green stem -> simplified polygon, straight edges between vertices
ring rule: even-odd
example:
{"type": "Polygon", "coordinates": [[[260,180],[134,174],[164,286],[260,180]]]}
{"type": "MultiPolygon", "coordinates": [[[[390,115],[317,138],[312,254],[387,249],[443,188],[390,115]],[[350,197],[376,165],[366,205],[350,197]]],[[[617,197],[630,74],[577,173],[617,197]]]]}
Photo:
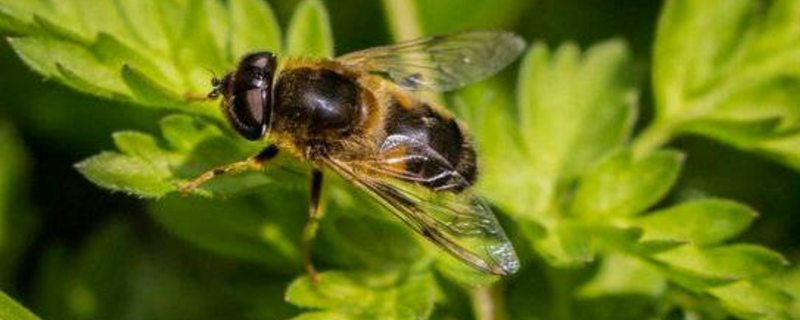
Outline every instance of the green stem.
{"type": "Polygon", "coordinates": [[[506,320],[508,317],[506,312],[503,292],[504,287],[501,282],[497,282],[491,285],[482,286],[473,290],[470,295],[472,303],[473,312],[477,320],[506,320]]]}
{"type": "Polygon", "coordinates": [[[670,141],[674,136],[675,125],[673,121],[665,121],[657,119],[641,132],[632,143],[632,153],[635,158],[639,158],[644,156],[661,147],[670,141]]]}
{"type": "Polygon", "coordinates": [[[551,286],[553,294],[552,295],[552,306],[551,319],[565,320],[569,320],[573,318],[572,309],[572,302],[574,286],[571,275],[569,270],[562,270],[550,266],[546,266],[546,274],[551,286]]]}
{"type": "MultiPolygon", "coordinates": [[[[423,29],[422,23],[418,15],[418,9],[414,0],[382,0],[384,11],[395,42],[414,39],[422,37],[425,33],[423,29]]],[[[431,92],[421,93],[424,99],[442,106],[444,101],[442,95],[431,92]]]]}
{"type": "Polygon", "coordinates": [[[417,15],[417,9],[414,0],[384,0],[383,3],[386,16],[394,38],[397,41],[408,40],[420,37],[423,33],[420,21],[417,15]]]}

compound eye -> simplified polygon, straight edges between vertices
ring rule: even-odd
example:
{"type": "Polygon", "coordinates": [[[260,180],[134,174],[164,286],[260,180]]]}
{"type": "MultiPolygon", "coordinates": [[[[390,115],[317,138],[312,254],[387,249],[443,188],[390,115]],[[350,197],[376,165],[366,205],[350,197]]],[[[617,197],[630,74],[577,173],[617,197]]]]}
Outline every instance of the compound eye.
{"type": "Polygon", "coordinates": [[[266,93],[267,91],[261,88],[254,88],[240,93],[235,96],[232,103],[227,110],[228,119],[235,130],[248,140],[259,140],[265,133],[267,124],[269,123],[269,111],[266,93]]]}
{"type": "Polygon", "coordinates": [[[271,110],[271,98],[272,76],[277,64],[275,56],[268,52],[256,52],[243,57],[237,69],[233,74],[229,85],[223,85],[226,89],[225,93],[226,99],[224,107],[227,118],[234,129],[247,139],[256,140],[263,137],[270,122],[271,110]]]}

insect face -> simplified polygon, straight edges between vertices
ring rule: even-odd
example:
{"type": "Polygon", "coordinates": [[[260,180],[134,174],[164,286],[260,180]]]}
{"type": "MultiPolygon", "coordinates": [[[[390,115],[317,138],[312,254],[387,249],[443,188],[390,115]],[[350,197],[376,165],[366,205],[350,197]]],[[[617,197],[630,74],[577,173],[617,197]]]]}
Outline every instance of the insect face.
{"type": "Polygon", "coordinates": [[[266,134],[272,115],[272,90],[274,74],[277,67],[276,57],[271,52],[256,52],[242,58],[237,68],[234,72],[226,74],[221,81],[212,79],[212,84],[216,87],[208,96],[214,98],[220,91],[224,98],[222,105],[223,111],[232,127],[247,140],[256,140],[261,138],[266,134]]]}

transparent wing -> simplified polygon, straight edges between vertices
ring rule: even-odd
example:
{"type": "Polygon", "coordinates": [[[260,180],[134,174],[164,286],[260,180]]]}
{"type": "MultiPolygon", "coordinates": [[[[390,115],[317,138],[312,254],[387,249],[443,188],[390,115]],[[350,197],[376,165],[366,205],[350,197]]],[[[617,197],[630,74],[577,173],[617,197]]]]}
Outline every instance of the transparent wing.
{"type": "Polygon", "coordinates": [[[519,262],[514,249],[488,205],[471,191],[469,183],[445,162],[419,154],[378,157],[367,161],[362,160],[352,161],[330,158],[324,160],[328,166],[346,179],[365,190],[383,205],[418,233],[453,256],[473,267],[486,272],[501,275],[512,274],[518,270],[519,262]],[[421,161],[427,161],[426,175],[403,170],[404,161],[421,161]],[[426,187],[424,183],[447,176],[448,184],[436,184],[446,187],[441,189],[426,187]],[[430,174],[435,166],[442,170],[436,174],[430,174]]]}
{"type": "Polygon", "coordinates": [[[411,40],[392,45],[376,47],[343,55],[336,60],[352,68],[383,76],[407,89],[416,90],[449,91],[486,78],[500,71],[517,58],[525,47],[525,41],[514,33],[487,31],[473,31],[411,40]]]}

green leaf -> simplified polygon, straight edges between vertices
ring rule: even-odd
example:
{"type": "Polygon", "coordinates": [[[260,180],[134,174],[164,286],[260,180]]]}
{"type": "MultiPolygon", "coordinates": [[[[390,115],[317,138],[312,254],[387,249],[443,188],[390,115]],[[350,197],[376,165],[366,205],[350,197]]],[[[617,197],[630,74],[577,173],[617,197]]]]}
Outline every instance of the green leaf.
{"type": "Polygon", "coordinates": [[[492,201],[518,221],[522,231],[534,248],[552,264],[559,266],[572,266],[585,264],[594,258],[594,248],[582,222],[568,219],[569,212],[561,206],[568,203],[560,198],[569,193],[575,180],[625,143],[632,129],[636,94],[632,79],[628,50],[621,41],[610,41],[595,46],[582,53],[572,44],[563,45],[553,52],[543,45],[539,44],[530,49],[523,60],[517,88],[518,116],[511,109],[512,102],[503,99],[507,94],[490,82],[479,84],[457,95],[454,101],[473,131],[483,156],[486,173],[479,186],[492,201]]]}
{"type": "Polygon", "coordinates": [[[71,43],[44,38],[16,38],[10,40],[11,45],[26,64],[36,71],[48,77],[56,78],[74,89],[103,97],[124,100],[130,93],[117,72],[99,61],[93,54],[83,47],[71,43]]]}
{"type": "Polygon", "coordinates": [[[193,92],[202,92],[203,88],[207,88],[208,71],[203,70],[204,67],[213,70],[224,70],[231,66],[233,62],[226,49],[228,40],[226,31],[229,27],[227,19],[228,15],[221,6],[220,2],[213,0],[189,0],[185,20],[179,36],[176,41],[177,48],[174,48],[178,58],[178,63],[191,80],[189,84],[193,92]]]}
{"type": "Polygon", "coordinates": [[[488,80],[468,87],[454,94],[453,103],[461,119],[467,122],[482,155],[480,159],[485,172],[479,180],[478,187],[484,195],[491,199],[493,203],[503,208],[510,215],[517,217],[546,211],[553,190],[549,178],[543,173],[535,172],[536,168],[530,165],[519,166],[520,163],[531,164],[530,159],[524,149],[522,136],[512,114],[514,106],[513,94],[503,88],[495,81],[488,80]]]}
{"type": "MultiPolygon", "coordinates": [[[[257,149],[239,144],[234,140],[225,137],[217,127],[191,117],[177,115],[164,118],[161,122],[163,143],[146,134],[133,132],[120,132],[115,135],[115,143],[121,152],[104,152],[76,164],[76,168],[91,181],[110,190],[119,191],[147,198],[157,198],[176,190],[178,183],[186,179],[190,179],[215,166],[234,162],[256,153],[257,149]]],[[[204,186],[198,192],[207,194],[217,192],[224,194],[236,193],[267,183],[269,179],[256,175],[248,175],[238,183],[231,183],[230,177],[217,179],[204,186]]]]}
{"type": "Polygon", "coordinates": [[[287,33],[287,54],[297,56],[333,57],[334,53],[333,37],[330,27],[328,14],[321,1],[317,0],[305,0],[299,3],[290,21],[287,33]]]}
{"type": "Polygon", "coordinates": [[[95,3],[68,0],[36,5],[1,4],[0,17],[5,13],[14,14],[14,19],[0,19],[0,27],[18,33],[12,44],[17,52],[30,67],[47,77],[53,78],[79,91],[113,100],[130,101],[140,105],[174,109],[189,113],[198,113],[220,118],[219,112],[208,103],[197,103],[210,89],[209,80],[212,74],[207,70],[229,70],[235,66],[234,55],[239,55],[246,50],[265,49],[280,50],[280,30],[269,6],[257,0],[232,1],[226,6],[219,0],[156,1],[150,0],[100,0],[95,3]],[[105,12],[101,18],[84,20],[96,12],[105,12]]]}
{"type": "Polygon", "coordinates": [[[92,15],[90,20],[85,18],[81,19],[86,28],[88,35],[94,36],[100,33],[107,33],[116,37],[125,38],[130,37],[129,30],[126,25],[121,13],[118,9],[117,1],[113,0],[98,0],[90,2],[74,1],[82,18],[86,16],[84,15],[98,12],[102,12],[102,15],[92,15]]]}
{"type": "Polygon", "coordinates": [[[473,86],[457,94],[454,101],[476,136],[487,171],[479,186],[491,200],[511,216],[537,219],[558,214],[559,210],[551,207],[557,197],[576,177],[622,144],[629,137],[634,118],[635,89],[632,79],[628,48],[620,41],[609,41],[594,46],[582,54],[574,44],[566,44],[553,51],[540,43],[529,49],[522,63],[517,88],[518,113],[513,110],[513,102],[507,98],[510,94],[489,81],[473,86]]]}
{"type": "MultiPolygon", "coordinates": [[[[33,18],[36,23],[38,28],[44,36],[50,37],[78,44],[87,44],[92,41],[93,35],[87,33],[86,29],[81,28],[84,26],[77,17],[63,17],[47,16],[34,13],[33,18]],[[74,25],[62,24],[63,20],[75,20],[74,25]]],[[[79,13],[74,12],[69,15],[78,15],[79,13]]],[[[68,6],[75,7],[74,3],[68,6]]]]}
{"type": "Polygon", "coordinates": [[[143,105],[150,107],[157,107],[173,109],[190,113],[202,114],[214,117],[218,117],[219,113],[217,109],[207,104],[187,104],[186,99],[170,89],[160,84],[145,73],[132,66],[126,65],[121,69],[122,79],[132,92],[134,101],[143,105]]]}
{"type": "Polygon", "coordinates": [[[732,238],[746,229],[757,215],[755,211],[745,206],[732,201],[720,200],[700,200],[680,204],[663,210],[657,211],[636,219],[634,223],[645,231],[644,239],[676,240],[688,242],[701,246],[716,244],[732,238]]]}
{"type": "Polygon", "coordinates": [[[707,136],[746,150],[761,154],[796,169],[800,169],[800,153],[796,147],[800,117],[800,70],[796,67],[800,61],[800,34],[796,17],[800,12],[800,6],[794,0],[782,0],[767,2],[751,0],[718,0],[697,2],[689,0],[676,0],[667,2],[660,18],[654,51],[653,87],[656,103],[656,119],[637,143],[637,153],[650,150],[680,133],[693,133],[707,136]],[[771,120],[772,126],[764,126],[771,120]]]}
{"type": "Polygon", "coordinates": [[[249,52],[268,50],[274,52],[281,52],[281,37],[280,28],[276,18],[271,8],[265,1],[257,0],[237,0],[230,1],[231,21],[231,34],[238,35],[231,38],[231,48],[233,57],[238,58],[249,52]]]}
{"type": "Polygon", "coordinates": [[[745,34],[747,23],[756,2],[751,0],[719,1],[706,1],[700,2],[680,0],[667,2],[661,14],[654,51],[654,86],[657,105],[663,114],[676,115],[686,112],[686,106],[683,102],[685,96],[715,77],[714,71],[735,54],[736,50],[745,34]],[[695,50],[700,47],[707,48],[704,50],[695,50]]]}
{"type": "MultiPolygon", "coordinates": [[[[510,0],[479,0],[471,2],[469,10],[462,10],[464,3],[457,0],[428,1],[422,0],[411,0],[417,9],[420,21],[426,34],[443,34],[472,29],[507,29],[513,27],[517,20],[525,14],[525,9],[532,6],[531,2],[510,0]],[[454,11],[461,13],[458,19],[453,19],[451,15],[454,11]]],[[[394,12],[386,12],[390,14],[394,12]]]]}
{"type": "Polygon", "coordinates": [[[35,315],[2,292],[0,292],[0,318],[7,320],[40,320],[35,315]]]}
{"type": "MultiPolygon", "coordinates": [[[[319,309],[339,315],[348,315],[343,319],[373,319],[404,320],[427,319],[432,312],[435,299],[436,286],[432,276],[427,273],[400,274],[396,273],[359,273],[325,272],[320,275],[320,283],[316,286],[306,277],[295,280],[287,289],[286,300],[293,304],[305,308],[319,309]]],[[[312,320],[319,316],[309,316],[312,320]]]]}
{"type": "Polygon", "coordinates": [[[174,185],[166,181],[172,176],[169,171],[143,159],[114,152],[104,152],[82,161],[75,166],[81,173],[94,183],[113,191],[119,191],[144,197],[157,197],[176,189],[174,185]]]}
{"type": "Polygon", "coordinates": [[[665,292],[666,288],[666,280],[658,269],[639,260],[632,257],[618,254],[610,254],[603,258],[600,268],[592,279],[581,287],[578,294],[583,297],[597,297],[606,295],[623,294],[642,294],[654,297],[659,296],[665,292]]]}
{"type": "Polygon", "coordinates": [[[195,149],[201,143],[205,140],[215,137],[220,136],[220,132],[218,128],[207,123],[191,117],[176,115],[163,118],[160,122],[162,134],[165,141],[169,146],[180,152],[189,152],[195,149]]]}
{"type": "Polygon", "coordinates": [[[177,236],[202,248],[222,255],[247,261],[263,263],[272,269],[287,272],[300,270],[302,260],[299,242],[305,220],[304,214],[307,210],[307,200],[304,193],[271,187],[264,190],[264,194],[270,195],[270,199],[282,199],[282,201],[264,201],[251,197],[237,201],[232,199],[218,200],[195,198],[168,197],[152,204],[150,211],[155,220],[177,236]]]}
{"type": "Polygon", "coordinates": [[[653,205],[667,193],[677,179],[682,163],[683,155],[674,151],[661,151],[655,152],[641,159],[634,159],[628,151],[621,151],[601,164],[582,179],[574,197],[571,212],[589,219],[600,220],[611,218],[632,216],[653,205]]]}
{"type": "Polygon", "coordinates": [[[121,152],[128,155],[144,159],[152,163],[155,167],[159,167],[168,170],[169,168],[168,158],[168,153],[161,148],[158,141],[153,137],[147,134],[133,131],[121,131],[113,134],[114,143],[121,152]]]}
{"type": "Polygon", "coordinates": [[[783,269],[788,263],[780,254],[760,246],[739,244],[712,248],[700,248],[689,245],[657,255],[658,260],[667,263],[676,267],[703,275],[734,279],[757,279],[777,272],[783,269]]]}
{"type": "Polygon", "coordinates": [[[159,58],[150,52],[137,50],[130,44],[128,44],[110,34],[104,32],[100,32],[96,40],[89,48],[95,55],[97,59],[114,70],[119,70],[126,66],[132,66],[158,80],[159,85],[170,87],[178,87],[182,82],[181,74],[174,66],[159,58]]]}
{"type": "Polygon", "coordinates": [[[156,55],[166,55],[173,49],[173,45],[170,41],[167,34],[172,28],[163,28],[168,21],[177,21],[164,19],[162,8],[167,7],[169,3],[174,5],[177,1],[128,0],[130,1],[116,1],[120,9],[120,13],[123,15],[126,26],[129,30],[130,38],[126,39],[129,45],[135,45],[139,48],[144,48],[156,55]]]}
{"type": "Polygon", "coordinates": [[[792,134],[794,130],[782,130],[778,127],[781,125],[781,118],[775,118],[768,118],[748,121],[709,119],[694,121],[685,125],[683,130],[703,135],[734,145],[745,147],[754,143],[759,143],[768,140],[782,138],[792,134]]]}
{"type": "Polygon", "coordinates": [[[610,41],[592,47],[584,53],[580,52],[576,45],[570,44],[563,45],[552,53],[543,45],[537,44],[530,49],[523,62],[518,87],[518,96],[521,132],[525,139],[531,165],[557,179],[569,179],[589,168],[628,138],[633,124],[636,92],[633,85],[628,48],[620,41],[610,41]]]}
{"type": "MultiPolygon", "coordinates": [[[[15,4],[24,6],[29,4],[28,2],[22,3],[18,1],[14,3],[0,3],[0,31],[6,31],[3,33],[18,34],[32,33],[35,28],[31,16],[26,16],[20,12],[29,11],[36,11],[24,8],[21,9],[14,7],[15,4]]],[[[38,2],[34,2],[34,6],[39,3],[38,2]]]]}
{"type": "Polygon", "coordinates": [[[532,245],[550,264],[560,267],[571,267],[584,265],[594,260],[595,255],[590,236],[583,224],[577,222],[566,220],[563,220],[550,224],[543,228],[538,225],[527,223],[522,224],[522,231],[528,238],[532,245]]]}
{"type": "Polygon", "coordinates": [[[367,320],[370,318],[364,318],[343,313],[335,312],[324,311],[322,312],[310,312],[304,313],[296,317],[291,318],[290,320],[367,320]]]}
{"type": "Polygon", "coordinates": [[[789,307],[789,312],[794,319],[800,317],[800,269],[795,262],[791,269],[768,280],[769,282],[774,288],[778,288],[790,296],[791,300],[789,307]]]}
{"type": "Polygon", "coordinates": [[[793,299],[789,296],[782,292],[769,287],[760,283],[740,282],[710,290],[711,294],[721,300],[722,303],[737,316],[750,319],[792,319],[793,317],[788,315],[786,307],[793,299]]]}

